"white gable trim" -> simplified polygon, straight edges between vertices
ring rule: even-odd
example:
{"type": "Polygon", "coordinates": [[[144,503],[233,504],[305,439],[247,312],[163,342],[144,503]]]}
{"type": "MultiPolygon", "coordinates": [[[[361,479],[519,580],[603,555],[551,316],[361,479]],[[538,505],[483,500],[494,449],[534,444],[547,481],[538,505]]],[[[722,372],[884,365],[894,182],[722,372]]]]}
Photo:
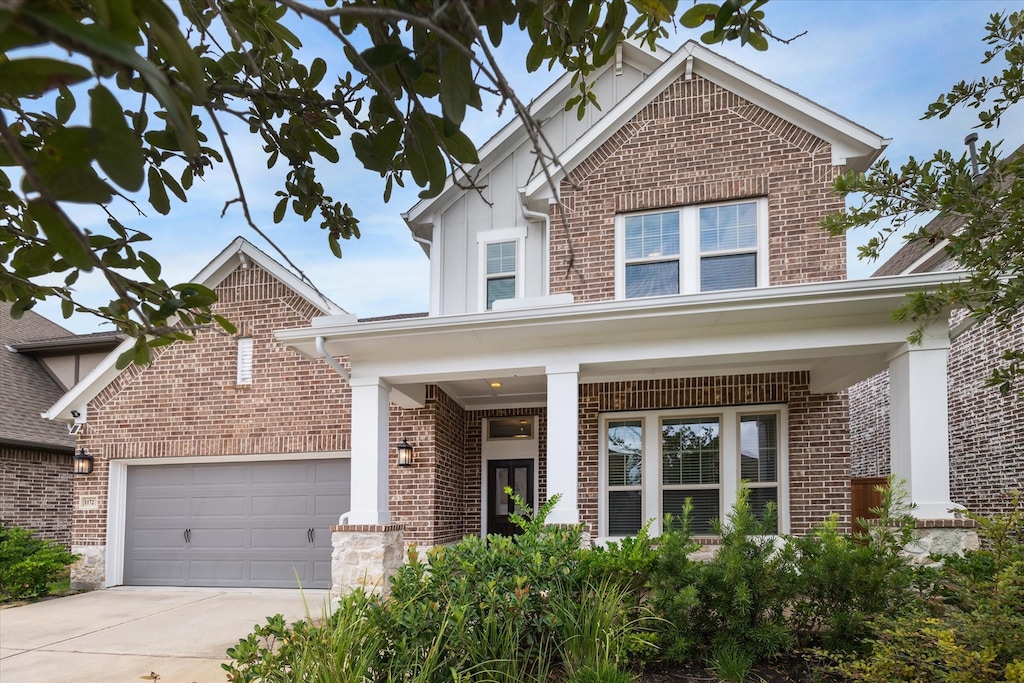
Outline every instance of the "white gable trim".
{"type": "MultiPolygon", "coordinates": [[[[241,237],[237,237],[216,257],[191,280],[213,289],[238,267],[245,267],[247,263],[255,263],[283,283],[326,315],[346,315],[346,311],[320,294],[313,288],[262,251],[241,237]]],[[[70,413],[74,410],[85,416],[86,405],[113,381],[123,371],[116,367],[117,360],[121,354],[131,349],[136,340],[129,337],[106,356],[94,369],[67,392],[47,411],[40,415],[45,419],[74,423],[76,418],[70,413]]]]}
{"type": "MultiPolygon", "coordinates": [[[[556,184],[568,173],[600,147],[603,143],[672,83],[691,71],[832,144],[833,164],[844,165],[861,170],[866,169],[888,144],[889,140],[709,50],[690,40],[666,61],[583,136],[558,156],[561,165],[549,164],[547,170],[556,184]]],[[[532,201],[549,197],[551,192],[543,169],[534,176],[523,190],[532,201]]]]}

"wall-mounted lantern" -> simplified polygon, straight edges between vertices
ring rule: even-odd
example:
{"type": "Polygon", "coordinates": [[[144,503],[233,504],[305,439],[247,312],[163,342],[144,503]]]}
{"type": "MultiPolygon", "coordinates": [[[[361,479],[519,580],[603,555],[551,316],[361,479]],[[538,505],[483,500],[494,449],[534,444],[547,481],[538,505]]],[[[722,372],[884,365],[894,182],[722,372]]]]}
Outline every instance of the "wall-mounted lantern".
{"type": "Polygon", "coordinates": [[[90,474],[93,472],[94,462],[94,457],[85,453],[84,448],[80,448],[77,454],[74,455],[73,460],[73,473],[77,475],[80,474],[90,474]]]}
{"type": "Polygon", "coordinates": [[[401,444],[397,444],[398,464],[399,467],[410,467],[412,464],[413,447],[404,438],[401,444]]]}

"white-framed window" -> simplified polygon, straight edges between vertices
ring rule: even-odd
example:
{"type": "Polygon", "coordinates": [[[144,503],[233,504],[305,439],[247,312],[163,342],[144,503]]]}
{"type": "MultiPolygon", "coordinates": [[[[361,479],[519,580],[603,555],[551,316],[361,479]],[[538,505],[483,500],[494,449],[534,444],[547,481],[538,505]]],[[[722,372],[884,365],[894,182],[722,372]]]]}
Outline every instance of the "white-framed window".
{"type": "Polygon", "coordinates": [[[753,510],[760,515],[769,503],[777,505],[777,531],[788,532],[786,417],[785,405],[670,410],[607,414],[601,420],[599,536],[620,537],[635,534],[647,520],[652,520],[651,533],[661,533],[666,512],[679,521],[685,500],[692,500],[691,531],[698,536],[712,534],[711,520],[725,518],[734,502],[742,479],[750,490],[749,500],[753,510]]]}
{"type": "Polygon", "coordinates": [[[526,228],[512,228],[491,231],[478,234],[480,269],[480,304],[482,310],[491,310],[495,301],[523,296],[523,250],[526,233],[526,228]]]}
{"type": "Polygon", "coordinates": [[[621,215],[616,217],[616,298],[626,299],[767,286],[767,201],[764,197],[743,200],[621,215]]]}
{"type": "Polygon", "coordinates": [[[247,385],[252,383],[253,361],[253,339],[250,337],[241,337],[237,339],[237,350],[236,383],[239,385],[247,385]]]}

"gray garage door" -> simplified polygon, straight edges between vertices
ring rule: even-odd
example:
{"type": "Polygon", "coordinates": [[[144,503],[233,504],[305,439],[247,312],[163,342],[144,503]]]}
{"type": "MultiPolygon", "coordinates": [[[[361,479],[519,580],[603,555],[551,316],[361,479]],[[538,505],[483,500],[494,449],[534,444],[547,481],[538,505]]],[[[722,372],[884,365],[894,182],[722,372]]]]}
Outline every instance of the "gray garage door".
{"type": "Polygon", "coordinates": [[[331,525],[337,523],[340,514],[350,509],[350,462],[346,459],[180,465],[136,466],[128,467],[124,580],[126,585],[293,587],[330,588],[331,525]]]}

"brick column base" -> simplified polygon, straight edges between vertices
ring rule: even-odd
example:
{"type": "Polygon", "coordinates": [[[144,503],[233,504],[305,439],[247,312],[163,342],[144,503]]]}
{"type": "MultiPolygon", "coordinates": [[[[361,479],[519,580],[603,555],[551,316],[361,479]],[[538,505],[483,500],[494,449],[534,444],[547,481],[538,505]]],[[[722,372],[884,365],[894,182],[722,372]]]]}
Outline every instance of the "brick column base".
{"type": "Polygon", "coordinates": [[[904,548],[904,554],[913,564],[926,565],[936,564],[929,557],[933,554],[942,555],[955,554],[962,555],[966,552],[980,549],[976,521],[969,519],[957,519],[918,519],[914,535],[915,539],[904,548]]]}
{"type": "Polygon", "coordinates": [[[369,592],[384,595],[389,591],[389,580],[404,560],[404,526],[397,524],[384,525],[332,525],[332,598],[350,593],[357,588],[362,588],[369,592]]]}

